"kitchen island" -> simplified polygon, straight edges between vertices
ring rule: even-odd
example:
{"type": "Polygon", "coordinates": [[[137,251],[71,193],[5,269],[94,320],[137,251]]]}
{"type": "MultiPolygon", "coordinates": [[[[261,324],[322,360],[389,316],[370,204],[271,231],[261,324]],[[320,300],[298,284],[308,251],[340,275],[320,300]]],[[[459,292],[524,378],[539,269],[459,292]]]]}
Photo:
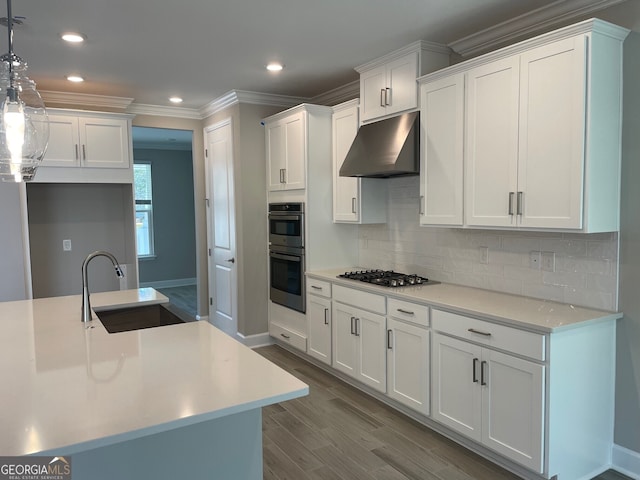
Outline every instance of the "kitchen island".
{"type": "MultiPolygon", "coordinates": [[[[0,303],[0,432],[0,456],[39,455],[71,456],[73,480],[168,478],[262,479],[261,407],[306,395],[308,386],[206,322],[194,322],[113,334],[108,333],[97,318],[85,324],[80,321],[80,295],[0,303]]],[[[167,298],[150,288],[124,291],[92,294],[91,300],[95,311],[168,302],[167,298]]]]}

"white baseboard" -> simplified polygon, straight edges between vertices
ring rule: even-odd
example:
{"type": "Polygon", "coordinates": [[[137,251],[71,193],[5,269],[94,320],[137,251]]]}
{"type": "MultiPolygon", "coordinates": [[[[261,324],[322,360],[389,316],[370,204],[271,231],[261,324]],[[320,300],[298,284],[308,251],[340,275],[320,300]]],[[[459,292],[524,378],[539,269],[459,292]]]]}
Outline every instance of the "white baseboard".
{"type": "Polygon", "coordinates": [[[196,315],[196,320],[201,321],[209,321],[209,319],[208,315],[196,315]]]}
{"type": "Polygon", "coordinates": [[[612,466],[615,470],[632,478],[638,480],[640,480],[640,453],[628,449],[614,444],[612,451],[612,466]]]}
{"type": "Polygon", "coordinates": [[[274,342],[270,336],[268,332],[246,336],[238,332],[236,335],[237,339],[246,346],[252,348],[256,348],[264,346],[272,345],[274,342]]]}
{"type": "Polygon", "coordinates": [[[162,281],[144,282],[140,282],[140,287],[165,288],[177,287],[182,286],[196,285],[197,281],[197,278],[189,278],[166,280],[162,281]]]}

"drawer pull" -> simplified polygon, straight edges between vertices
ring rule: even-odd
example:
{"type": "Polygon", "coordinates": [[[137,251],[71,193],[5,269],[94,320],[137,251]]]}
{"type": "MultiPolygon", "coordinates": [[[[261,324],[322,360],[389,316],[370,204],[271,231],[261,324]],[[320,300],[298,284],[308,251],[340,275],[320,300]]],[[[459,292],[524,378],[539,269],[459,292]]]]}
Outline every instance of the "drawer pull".
{"type": "Polygon", "coordinates": [[[279,334],[286,339],[290,339],[290,336],[283,333],[279,334]]]}
{"type": "Polygon", "coordinates": [[[416,314],[412,311],[410,311],[398,308],[397,311],[408,315],[414,315],[416,314]]]}
{"type": "Polygon", "coordinates": [[[492,334],[488,332],[484,332],[473,328],[469,328],[468,330],[469,332],[485,336],[490,337],[492,334]]]}
{"type": "Polygon", "coordinates": [[[324,324],[327,325],[329,324],[328,319],[328,308],[325,308],[324,311],[324,324]]]}
{"type": "Polygon", "coordinates": [[[355,318],[355,336],[360,336],[359,326],[360,322],[360,320],[359,318],[355,318]]]}
{"type": "Polygon", "coordinates": [[[392,344],[392,331],[393,330],[389,329],[387,331],[387,347],[390,351],[391,350],[393,349],[392,344]]]}
{"type": "Polygon", "coordinates": [[[313,285],[311,285],[311,288],[317,290],[322,290],[322,287],[317,286],[313,285]]]}
{"type": "Polygon", "coordinates": [[[355,335],[354,328],[354,323],[355,317],[352,316],[350,319],[351,321],[350,329],[350,333],[353,335],[355,335]]]}
{"type": "Polygon", "coordinates": [[[473,383],[477,383],[478,382],[477,373],[477,368],[478,358],[473,358],[472,367],[472,373],[473,383]]]}

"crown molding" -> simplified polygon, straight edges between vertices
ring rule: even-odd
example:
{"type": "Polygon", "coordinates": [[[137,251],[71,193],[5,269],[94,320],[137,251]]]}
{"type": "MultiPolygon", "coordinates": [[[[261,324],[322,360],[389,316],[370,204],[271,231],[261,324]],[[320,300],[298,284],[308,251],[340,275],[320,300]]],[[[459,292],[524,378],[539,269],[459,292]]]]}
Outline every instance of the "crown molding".
{"type": "Polygon", "coordinates": [[[45,103],[91,107],[109,108],[125,110],[130,106],[134,99],[133,98],[86,94],[60,92],[41,90],[40,93],[45,103]]]}
{"type": "Polygon", "coordinates": [[[174,106],[164,106],[145,104],[141,104],[133,103],[127,110],[127,112],[139,115],[146,115],[157,116],[174,117],[188,119],[200,120],[203,118],[198,109],[194,109],[174,106]]]}
{"type": "Polygon", "coordinates": [[[355,69],[359,74],[386,64],[409,53],[418,52],[427,52],[438,53],[448,55],[451,53],[449,46],[423,40],[418,40],[397,50],[391,52],[359,66],[355,67],[355,69]]]}
{"type": "Polygon", "coordinates": [[[571,21],[577,18],[587,16],[595,12],[621,3],[627,0],[558,0],[551,4],[537,9],[455,41],[448,44],[449,48],[463,57],[475,56],[514,42],[526,36],[533,35],[567,21],[571,21]]]}
{"type": "Polygon", "coordinates": [[[291,107],[308,101],[308,98],[256,92],[237,90],[232,90],[206,105],[199,110],[202,119],[210,116],[229,107],[240,103],[284,107],[291,107]]]}
{"type": "Polygon", "coordinates": [[[359,97],[360,91],[360,83],[358,79],[354,81],[320,94],[309,99],[309,103],[332,106],[359,97]]]}

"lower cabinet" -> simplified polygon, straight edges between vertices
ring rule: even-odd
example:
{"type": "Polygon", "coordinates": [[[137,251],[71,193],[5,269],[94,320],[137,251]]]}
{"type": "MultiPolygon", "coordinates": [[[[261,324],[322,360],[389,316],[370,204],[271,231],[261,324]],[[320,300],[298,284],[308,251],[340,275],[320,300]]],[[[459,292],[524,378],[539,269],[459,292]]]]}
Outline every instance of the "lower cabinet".
{"type": "Polygon", "coordinates": [[[321,361],[329,365],[331,364],[331,323],[332,312],[330,299],[320,297],[316,295],[307,294],[307,311],[306,309],[308,333],[307,353],[321,361]]]}
{"type": "Polygon", "coordinates": [[[333,357],[332,366],[338,370],[381,392],[386,392],[386,353],[385,345],[386,339],[386,320],[383,315],[372,313],[358,308],[334,301],[332,313],[333,326],[332,330],[333,350],[333,357]]]}
{"type": "Polygon", "coordinates": [[[432,417],[452,429],[459,432],[517,462],[539,473],[543,472],[545,366],[435,332],[433,336],[433,406],[432,417]]]}

